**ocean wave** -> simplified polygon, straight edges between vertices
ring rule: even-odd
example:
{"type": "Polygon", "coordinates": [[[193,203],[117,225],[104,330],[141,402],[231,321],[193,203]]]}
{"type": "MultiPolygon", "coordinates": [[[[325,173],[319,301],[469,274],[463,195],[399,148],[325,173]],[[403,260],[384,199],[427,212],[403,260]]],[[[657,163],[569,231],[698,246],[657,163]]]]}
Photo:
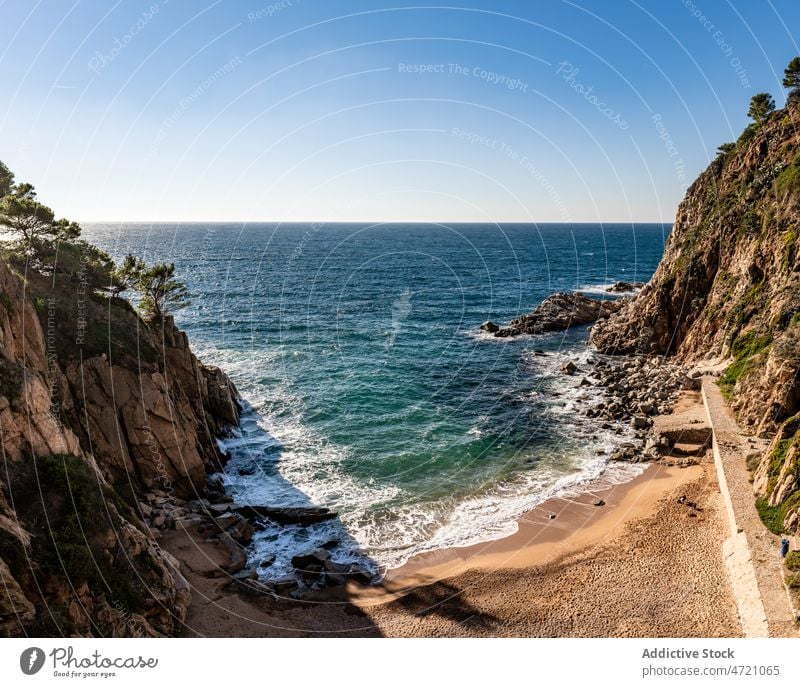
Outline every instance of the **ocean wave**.
{"type": "MultiPolygon", "coordinates": [[[[292,571],[291,559],[296,553],[336,541],[331,557],[339,563],[357,563],[378,572],[398,567],[417,554],[444,548],[468,546],[505,537],[516,532],[519,517],[551,498],[575,496],[589,483],[611,485],[627,481],[643,470],[642,466],[608,462],[607,456],[630,436],[628,427],[602,430],[584,420],[574,420],[579,405],[601,399],[601,388],[579,386],[579,377],[564,376],[559,367],[568,359],[585,366],[592,354],[584,349],[529,357],[537,376],[552,387],[550,392],[530,392],[528,401],[538,405],[558,423],[561,439],[560,458],[549,465],[542,464],[542,453],[552,449],[520,450],[514,457],[517,462],[536,461],[536,468],[519,472],[492,487],[476,484],[472,494],[424,500],[420,494],[412,494],[384,481],[356,479],[345,467],[348,449],[335,446],[303,424],[301,407],[284,389],[280,394],[294,411],[279,418],[250,413],[243,420],[242,434],[225,442],[233,456],[227,467],[226,484],[239,501],[284,506],[324,505],[339,512],[339,519],[306,527],[281,527],[269,525],[255,536],[252,546],[253,560],[262,564],[258,571],[264,579],[279,579],[292,571]],[[253,455],[279,446],[279,458],[253,455]],[[238,474],[244,465],[257,470],[238,474]]],[[[468,431],[470,438],[479,439],[489,419],[484,417],[468,431]]]]}
{"type": "Polygon", "coordinates": [[[552,340],[553,336],[552,332],[537,334],[521,333],[515,336],[509,337],[497,337],[493,334],[482,330],[478,327],[474,327],[476,328],[463,330],[462,333],[465,337],[473,339],[477,341],[504,345],[511,344],[518,344],[521,342],[552,340]]]}
{"type": "Polygon", "coordinates": [[[617,282],[610,282],[612,283],[592,284],[585,284],[574,290],[581,293],[582,293],[615,297],[636,295],[641,290],[637,288],[627,291],[619,291],[611,292],[607,290],[617,282]]]}
{"type": "MultiPolygon", "coordinates": [[[[582,406],[601,399],[602,388],[580,385],[580,374],[566,377],[559,368],[568,359],[585,368],[593,354],[583,347],[551,352],[544,356],[521,350],[528,372],[545,386],[535,390],[508,389],[502,398],[538,409],[552,436],[557,436],[558,446],[521,448],[505,460],[536,467],[511,471],[506,479],[494,484],[474,483],[471,493],[435,498],[407,491],[385,480],[354,476],[348,446],[338,446],[306,423],[307,410],[304,400],[274,374],[283,362],[284,351],[230,351],[210,345],[200,348],[201,359],[226,369],[247,398],[239,429],[220,444],[232,456],[226,468],[225,485],[238,502],[290,507],[321,505],[337,511],[340,518],[306,527],[283,527],[267,523],[254,537],[250,552],[263,579],[278,579],[292,572],[291,559],[294,554],[335,541],[331,557],[339,563],[357,563],[376,572],[398,567],[417,554],[443,548],[468,546],[509,536],[517,530],[517,519],[550,498],[577,495],[585,485],[601,480],[612,485],[637,475],[642,467],[607,463],[607,456],[629,437],[630,428],[602,430],[576,414],[582,406]],[[266,374],[272,381],[268,384],[263,381],[266,374]]],[[[493,419],[482,415],[466,432],[466,441],[482,441],[493,419]]],[[[477,339],[506,342],[485,332],[464,332],[477,339]]],[[[553,339],[554,334],[523,338],[553,339]]]]}

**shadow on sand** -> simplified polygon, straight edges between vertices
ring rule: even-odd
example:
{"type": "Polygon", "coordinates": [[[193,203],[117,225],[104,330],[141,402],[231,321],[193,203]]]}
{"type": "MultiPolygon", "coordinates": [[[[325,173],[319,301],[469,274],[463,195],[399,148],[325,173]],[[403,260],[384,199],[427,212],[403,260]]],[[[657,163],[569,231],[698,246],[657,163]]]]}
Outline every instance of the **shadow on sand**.
{"type": "Polygon", "coordinates": [[[382,635],[369,617],[353,603],[347,590],[347,584],[367,585],[380,580],[380,566],[362,551],[336,512],[314,502],[281,474],[280,467],[283,446],[259,425],[259,416],[247,406],[235,435],[223,443],[229,458],[221,477],[227,495],[233,498],[232,510],[244,515],[255,529],[247,551],[247,568],[241,571],[225,570],[219,561],[228,559],[219,544],[203,538],[203,531],[171,534],[163,544],[183,562],[183,571],[193,591],[193,601],[184,625],[186,636],[236,637],[253,636],[346,636],[373,637],[382,635]],[[254,592],[251,586],[272,591],[268,593],[254,592]],[[248,579],[257,576],[257,584],[250,586],[248,579]]]}

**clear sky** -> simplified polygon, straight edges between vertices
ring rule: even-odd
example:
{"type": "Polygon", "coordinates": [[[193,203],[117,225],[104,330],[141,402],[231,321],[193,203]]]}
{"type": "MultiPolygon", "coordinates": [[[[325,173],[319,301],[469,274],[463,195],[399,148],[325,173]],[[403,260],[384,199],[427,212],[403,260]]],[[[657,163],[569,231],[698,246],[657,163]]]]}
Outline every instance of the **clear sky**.
{"type": "Polygon", "coordinates": [[[80,220],[228,220],[671,221],[685,189],[715,154],[717,144],[735,139],[745,124],[749,98],[767,90],[783,105],[782,69],[800,50],[793,36],[800,36],[800,1],[791,0],[462,0],[450,7],[400,0],[151,0],[0,0],[0,159],[37,186],[41,198],[61,215],[80,220]]]}

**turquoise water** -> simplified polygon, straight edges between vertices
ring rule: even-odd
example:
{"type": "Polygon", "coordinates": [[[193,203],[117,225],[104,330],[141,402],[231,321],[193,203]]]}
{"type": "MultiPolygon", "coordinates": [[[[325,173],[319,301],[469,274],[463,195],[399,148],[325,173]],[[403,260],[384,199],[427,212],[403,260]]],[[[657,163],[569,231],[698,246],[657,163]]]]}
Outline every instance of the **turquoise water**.
{"type": "Polygon", "coordinates": [[[514,518],[549,496],[601,475],[612,481],[629,475],[612,471],[597,453],[625,437],[600,430],[575,414],[576,403],[591,393],[557,371],[564,359],[586,356],[584,327],[545,336],[498,340],[477,331],[484,319],[502,323],[530,310],[553,291],[579,289],[597,292],[617,280],[646,281],[658,265],[669,225],[500,225],[118,224],[87,226],[86,235],[118,258],[131,251],[150,260],[173,261],[194,295],[192,305],[176,316],[203,360],[226,369],[251,407],[239,435],[226,444],[233,454],[225,479],[241,499],[277,505],[323,504],[340,512],[340,520],[303,530],[268,529],[257,536],[256,550],[277,561],[262,571],[267,578],[285,573],[291,552],[335,537],[343,542],[334,558],[346,560],[367,556],[375,565],[394,566],[420,551],[487,540],[514,532],[514,518]],[[535,348],[550,354],[536,357],[535,348]]]}

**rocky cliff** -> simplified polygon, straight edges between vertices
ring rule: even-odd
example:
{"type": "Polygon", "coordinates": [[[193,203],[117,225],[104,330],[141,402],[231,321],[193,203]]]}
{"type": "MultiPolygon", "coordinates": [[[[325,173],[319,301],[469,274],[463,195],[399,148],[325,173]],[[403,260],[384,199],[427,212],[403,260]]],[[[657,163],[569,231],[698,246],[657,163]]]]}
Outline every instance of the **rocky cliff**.
{"type": "Polygon", "coordinates": [[[729,363],[719,381],[743,425],[763,436],[775,436],[774,444],[754,473],[761,514],[774,530],[798,528],[800,500],[800,462],[798,458],[800,395],[800,140],[800,99],[795,98],[793,104],[770,114],[761,124],[748,127],[735,145],[726,146],[689,189],[679,208],[661,263],[651,281],[619,313],[593,327],[590,342],[605,353],[640,353],[673,356],[685,361],[715,358],[729,363]]]}
{"type": "Polygon", "coordinates": [[[0,260],[0,433],[3,464],[0,486],[0,634],[127,636],[173,635],[186,613],[191,594],[175,560],[158,546],[156,534],[142,521],[143,495],[156,490],[162,499],[185,499],[203,493],[207,473],[218,470],[223,460],[215,440],[227,426],[237,424],[239,410],[235,388],[220,370],[203,365],[193,354],[184,335],[168,316],[156,324],[145,323],[125,300],[100,296],[85,287],[80,269],[48,277],[30,270],[25,276],[0,260]]]}

